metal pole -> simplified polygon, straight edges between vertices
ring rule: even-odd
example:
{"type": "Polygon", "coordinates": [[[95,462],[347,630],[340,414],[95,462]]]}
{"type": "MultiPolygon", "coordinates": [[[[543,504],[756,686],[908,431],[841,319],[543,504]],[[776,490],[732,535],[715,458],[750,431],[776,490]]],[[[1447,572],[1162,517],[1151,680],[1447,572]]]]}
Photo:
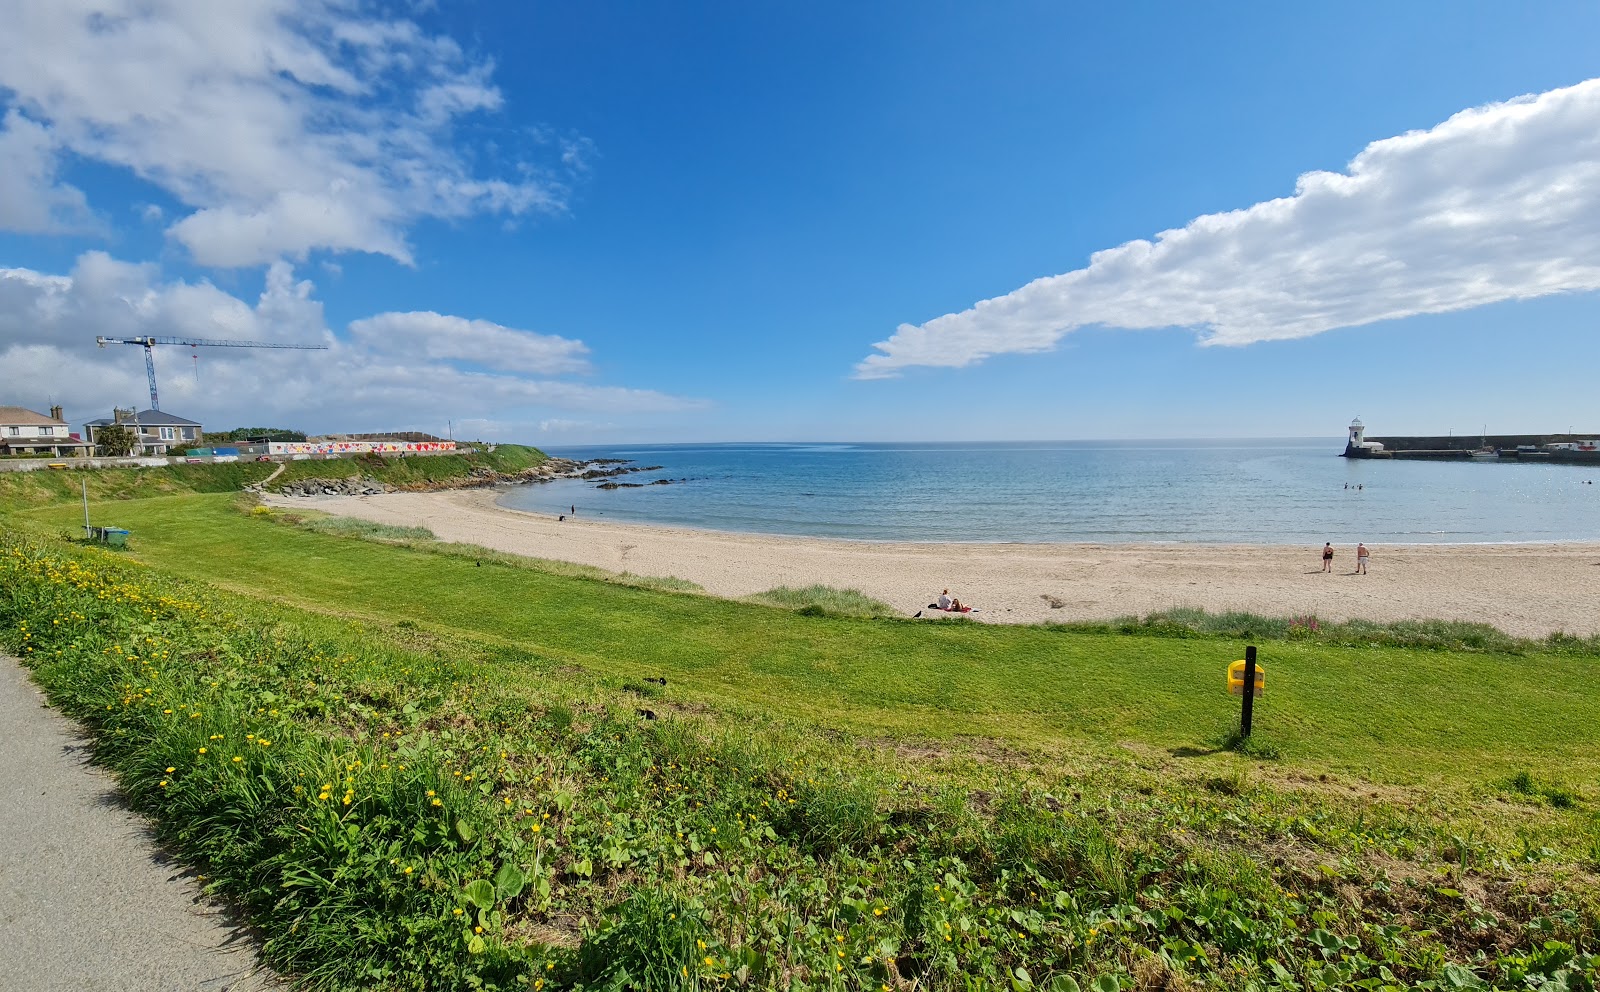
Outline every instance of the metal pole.
{"type": "Polygon", "coordinates": [[[87,482],[86,477],[81,480],[82,486],[82,492],[86,538],[91,537],[91,532],[89,510],[89,506],[87,496],[87,482]]]}
{"type": "Polygon", "coordinates": [[[1257,650],[1255,646],[1247,646],[1245,662],[1243,694],[1241,709],[1241,737],[1248,738],[1252,733],[1253,701],[1255,695],[1257,650]]]}

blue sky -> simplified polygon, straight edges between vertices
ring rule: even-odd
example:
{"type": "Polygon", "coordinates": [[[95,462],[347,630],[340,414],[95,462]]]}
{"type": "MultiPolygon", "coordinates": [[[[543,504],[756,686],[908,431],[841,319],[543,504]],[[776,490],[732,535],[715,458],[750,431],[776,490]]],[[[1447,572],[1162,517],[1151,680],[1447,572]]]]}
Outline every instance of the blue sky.
{"type": "Polygon", "coordinates": [[[62,402],[76,423],[145,397],[137,349],[94,350],[93,335],[146,333],[329,343],[329,353],[157,350],[164,408],[219,426],[272,423],[316,431],[410,428],[549,444],[671,440],[978,439],[1335,435],[1358,413],[1374,432],[1600,430],[1592,370],[1600,237],[1600,95],[1593,86],[1600,8],[1591,3],[1282,5],[826,4],[451,3],[421,6],[242,0],[225,15],[191,0],[2,0],[9,34],[0,47],[0,404],[62,402]],[[1228,211],[1245,211],[1091,265],[1091,255],[1228,211]],[[1300,175],[1345,172],[1292,202],[1300,175]]]}

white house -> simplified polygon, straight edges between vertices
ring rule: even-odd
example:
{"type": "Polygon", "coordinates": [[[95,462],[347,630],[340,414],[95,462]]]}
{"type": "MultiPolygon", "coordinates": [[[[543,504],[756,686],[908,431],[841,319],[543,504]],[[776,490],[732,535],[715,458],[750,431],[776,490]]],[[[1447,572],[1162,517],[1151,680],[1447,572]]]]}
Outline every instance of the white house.
{"type": "Polygon", "coordinates": [[[116,411],[113,418],[102,418],[85,424],[85,433],[90,443],[96,445],[100,443],[99,434],[104,428],[119,424],[128,430],[136,432],[142,453],[165,455],[168,450],[198,445],[203,438],[203,429],[200,423],[157,410],[152,409],[140,412],[116,411]]]}
{"type": "Polygon", "coordinates": [[[70,427],[61,417],[61,407],[52,407],[49,417],[18,406],[0,406],[0,455],[84,455],[89,453],[90,444],[81,440],[71,432],[70,427]]]}

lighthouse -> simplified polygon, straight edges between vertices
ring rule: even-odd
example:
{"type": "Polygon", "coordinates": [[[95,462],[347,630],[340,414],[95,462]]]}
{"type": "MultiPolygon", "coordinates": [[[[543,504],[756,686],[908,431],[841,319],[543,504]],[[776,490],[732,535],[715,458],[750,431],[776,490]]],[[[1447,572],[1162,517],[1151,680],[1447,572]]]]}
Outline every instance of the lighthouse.
{"type": "Polygon", "coordinates": [[[1388,457],[1381,442],[1365,440],[1365,427],[1359,417],[1351,421],[1348,430],[1348,441],[1344,457],[1388,457]]]}

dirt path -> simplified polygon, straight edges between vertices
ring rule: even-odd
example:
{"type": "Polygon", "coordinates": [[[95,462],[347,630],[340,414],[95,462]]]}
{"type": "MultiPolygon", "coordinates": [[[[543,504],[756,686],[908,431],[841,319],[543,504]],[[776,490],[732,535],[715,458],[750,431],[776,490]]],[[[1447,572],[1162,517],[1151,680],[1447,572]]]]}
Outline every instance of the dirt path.
{"type": "Polygon", "coordinates": [[[15,659],[0,656],[0,815],[0,985],[0,989],[36,992],[243,992],[277,987],[275,978],[256,966],[253,942],[201,898],[194,878],[156,847],[143,820],[125,807],[116,783],[106,773],[88,764],[86,742],[76,726],[49,708],[15,659]]]}

